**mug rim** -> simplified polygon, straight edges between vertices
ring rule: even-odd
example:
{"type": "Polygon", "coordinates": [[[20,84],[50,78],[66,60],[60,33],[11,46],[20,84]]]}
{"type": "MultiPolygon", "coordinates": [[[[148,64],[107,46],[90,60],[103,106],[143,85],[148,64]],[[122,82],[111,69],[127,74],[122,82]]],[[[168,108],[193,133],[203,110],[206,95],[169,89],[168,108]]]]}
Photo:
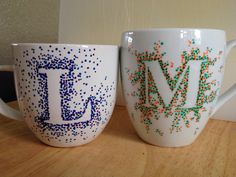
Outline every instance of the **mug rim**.
{"type": "Polygon", "coordinates": [[[118,45],[102,44],[78,44],[74,43],[76,44],[70,43],[12,43],[11,46],[13,47],[24,46],[28,47],[33,46],[48,46],[50,45],[59,47],[60,46],[78,47],[84,47],[82,48],[93,47],[109,47],[116,48],[120,47],[118,45]]]}
{"type": "Polygon", "coordinates": [[[221,32],[225,33],[225,30],[221,29],[207,28],[144,28],[142,29],[141,27],[140,29],[136,29],[128,30],[124,32],[123,33],[123,34],[133,32],[152,32],[167,31],[197,31],[195,30],[200,31],[204,31],[211,32],[209,31],[221,32]]]}

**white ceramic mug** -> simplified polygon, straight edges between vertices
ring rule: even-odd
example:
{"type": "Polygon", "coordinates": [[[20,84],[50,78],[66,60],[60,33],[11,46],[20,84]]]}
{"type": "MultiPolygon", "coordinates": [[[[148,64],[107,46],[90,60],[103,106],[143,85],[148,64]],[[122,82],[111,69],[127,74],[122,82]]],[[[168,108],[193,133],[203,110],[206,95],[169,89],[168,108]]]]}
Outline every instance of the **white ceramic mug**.
{"type": "MultiPolygon", "coordinates": [[[[0,113],[8,117],[19,120],[25,120],[27,124],[34,134],[43,142],[49,145],[60,147],[67,147],[81,145],[89,142],[96,138],[102,131],[110,119],[115,104],[116,96],[117,73],[118,63],[118,46],[104,45],[84,45],[62,44],[13,44],[14,66],[14,73],[18,100],[20,112],[16,111],[9,107],[0,99],[0,113]]],[[[0,65],[0,70],[8,70],[9,68],[0,65]]]]}
{"type": "Polygon", "coordinates": [[[236,44],[235,40],[227,42],[224,30],[210,29],[148,29],[146,30],[137,30],[124,32],[122,36],[121,61],[121,67],[123,90],[128,111],[132,122],[139,136],[147,142],[156,145],[170,147],[175,147],[189,145],[196,139],[205,126],[210,116],[222,105],[236,93],[236,84],[224,94],[219,97],[220,90],[222,82],[225,59],[228,53],[236,44]]]}

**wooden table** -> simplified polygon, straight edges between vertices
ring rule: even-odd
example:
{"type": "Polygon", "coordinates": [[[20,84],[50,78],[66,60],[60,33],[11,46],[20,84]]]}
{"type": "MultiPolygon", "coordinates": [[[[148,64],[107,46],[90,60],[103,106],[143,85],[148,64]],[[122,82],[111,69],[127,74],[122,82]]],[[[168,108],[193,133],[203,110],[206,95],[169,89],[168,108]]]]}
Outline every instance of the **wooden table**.
{"type": "MultiPolygon", "coordinates": [[[[217,120],[210,120],[205,129],[198,139],[192,145],[181,148],[162,148],[147,144],[139,139],[130,123],[126,109],[123,107],[116,107],[116,108],[109,124],[101,135],[94,141],[89,144],[80,147],[68,148],[56,148],[48,146],[40,142],[30,131],[24,123],[8,119],[0,115],[0,177],[25,177],[23,176],[32,177],[104,177],[159,177],[175,177],[211,177],[236,176],[236,123],[217,120]]],[[[16,108],[16,101],[10,104],[16,108]]]]}

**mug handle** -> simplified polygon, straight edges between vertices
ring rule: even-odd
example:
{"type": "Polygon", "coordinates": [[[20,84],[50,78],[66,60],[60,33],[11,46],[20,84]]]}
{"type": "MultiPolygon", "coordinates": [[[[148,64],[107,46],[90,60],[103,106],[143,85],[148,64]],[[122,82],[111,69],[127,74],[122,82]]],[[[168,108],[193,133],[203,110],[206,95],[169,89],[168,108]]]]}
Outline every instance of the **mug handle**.
{"type": "MultiPolygon", "coordinates": [[[[225,92],[220,96],[218,101],[217,102],[215,108],[214,107],[212,114],[211,112],[211,116],[223,105],[234,96],[236,95],[236,83],[232,86],[225,92]]],[[[232,48],[236,47],[236,40],[230,40],[232,41],[228,41],[226,47],[225,59],[227,57],[229,53],[232,48]]]]}
{"type": "MultiPolygon", "coordinates": [[[[21,121],[23,120],[23,116],[22,115],[18,110],[14,109],[9,106],[0,98],[0,114],[1,114],[7,117],[15,120],[19,120],[21,121]]],[[[0,71],[9,71],[13,72],[13,66],[11,65],[0,65],[0,71]]]]}

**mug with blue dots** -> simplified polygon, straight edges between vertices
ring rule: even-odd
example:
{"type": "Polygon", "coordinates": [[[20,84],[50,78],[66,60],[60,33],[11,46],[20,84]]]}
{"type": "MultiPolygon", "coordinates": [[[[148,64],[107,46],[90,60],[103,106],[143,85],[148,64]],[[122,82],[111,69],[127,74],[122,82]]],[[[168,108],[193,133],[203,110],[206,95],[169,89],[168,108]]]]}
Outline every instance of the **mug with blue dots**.
{"type": "Polygon", "coordinates": [[[85,45],[63,44],[36,44],[22,43],[22,44],[12,44],[14,59],[14,67],[0,66],[0,70],[8,70],[12,68],[14,72],[18,102],[20,110],[19,112],[9,107],[0,99],[0,113],[10,118],[18,120],[24,120],[35,135],[43,142],[49,145],[59,147],[68,147],[82,145],[90,142],[96,138],[104,129],[110,118],[115,104],[116,96],[116,90],[118,66],[118,46],[106,45],[85,45]]]}

